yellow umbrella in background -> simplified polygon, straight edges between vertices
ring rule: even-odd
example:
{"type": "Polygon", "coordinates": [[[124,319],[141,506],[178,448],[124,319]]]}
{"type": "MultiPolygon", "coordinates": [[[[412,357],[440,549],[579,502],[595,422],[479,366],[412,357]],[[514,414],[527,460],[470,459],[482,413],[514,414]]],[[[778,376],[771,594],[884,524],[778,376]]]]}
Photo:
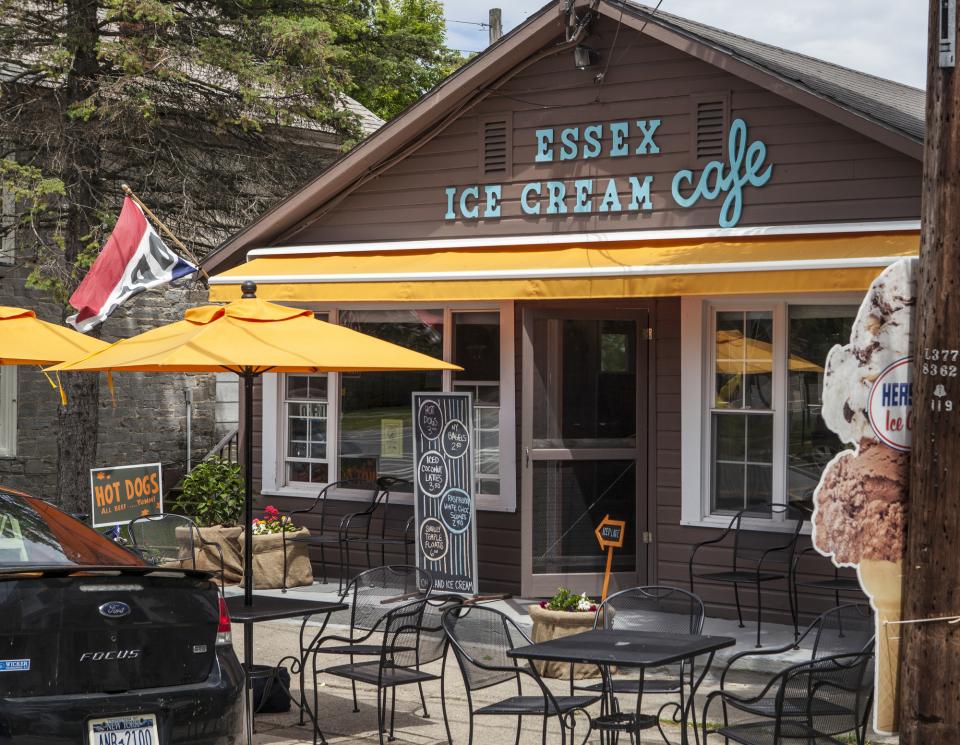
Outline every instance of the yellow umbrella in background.
{"type": "MultiPolygon", "coordinates": [[[[253,384],[255,377],[265,372],[298,373],[439,370],[461,370],[457,366],[344,327],[317,320],[310,310],[293,308],[255,299],[255,284],[248,282],[243,285],[243,298],[224,306],[202,306],[187,310],[183,320],[117,342],[105,349],[78,360],[54,366],[51,370],[129,372],[234,372],[242,378],[244,385],[245,534],[247,547],[252,545],[252,438],[253,384]]],[[[252,605],[252,551],[246,551],[244,578],[245,604],[252,605]]]]}
{"type": "Polygon", "coordinates": [[[16,307],[0,306],[0,365],[47,365],[73,359],[105,349],[110,345],[98,339],[87,336],[74,330],[38,319],[34,311],[16,307]]]}
{"type": "MultiPolygon", "coordinates": [[[[771,373],[773,364],[773,348],[769,342],[744,337],[742,333],[735,331],[722,330],[717,332],[716,345],[716,371],[720,373],[733,374],[754,374],[771,373]]],[[[790,372],[806,372],[823,373],[823,367],[798,356],[790,355],[788,362],[790,372]]]]}

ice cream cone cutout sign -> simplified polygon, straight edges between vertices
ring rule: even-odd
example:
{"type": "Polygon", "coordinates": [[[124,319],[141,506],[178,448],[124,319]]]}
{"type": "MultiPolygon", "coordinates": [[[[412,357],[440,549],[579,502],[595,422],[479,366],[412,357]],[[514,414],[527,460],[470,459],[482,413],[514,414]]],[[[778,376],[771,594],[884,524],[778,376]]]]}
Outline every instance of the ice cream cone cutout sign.
{"type": "Polygon", "coordinates": [[[888,267],[871,285],[852,326],[850,343],[832,348],[826,361],[821,414],[827,426],[851,449],[842,450],[826,466],[814,495],[813,544],[819,552],[831,558],[835,566],[856,567],[862,589],[871,601],[876,621],[874,730],[883,733],[896,733],[899,684],[899,651],[902,568],[905,545],[906,500],[908,493],[909,452],[912,429],[912,382],[910,378],[916,259],[904,259],[888,267]]]}
{"type": "Polygon", "coordinates": [[[620,520],[614,520],[607,514],[595,529],[595,534],[601,549],[607,549],[607,558],[601,596],[601,604],[607,596],[612,565],[613,552],[614,548],[622,548],[624,542],[626,521],[620,520]]]}

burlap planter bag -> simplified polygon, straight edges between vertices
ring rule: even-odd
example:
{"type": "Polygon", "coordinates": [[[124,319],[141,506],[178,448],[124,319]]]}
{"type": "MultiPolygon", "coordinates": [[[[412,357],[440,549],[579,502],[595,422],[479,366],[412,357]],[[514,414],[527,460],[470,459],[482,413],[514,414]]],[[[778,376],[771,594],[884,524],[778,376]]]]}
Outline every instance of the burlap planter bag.
{"type": "MultiPolygon", "coordinates": [[[[242,576],[242,561],[240,547],[241,527],[211,526],[197,528],[200,538],[219,546],[223,555],[224,584],[238,584],[242,576]]],[[[219,574],[221,570],[220,554],[214,546],[203,544],[194,534],[193,541],[193,561],[189,560],[190,528],[182,526],[175,529],[181,556],[179,566],[186,568],[194,568],[219,574]]]]}
{"type": "MultiPolygon", "coordinates": [[[[536,643],[569,636],[593,629],[596,614],[591,611],[556,611],[542,608],[538,605],[532,605],[527,608],[533,622],[532,641],[536,643]]],[[[542,677],[548,678],[569,679],[571,668],[570,662],[534,661],[536,668],[542,677]]],[[[600,677],[599,668],[595,665],[581,663],[573,665],[573,679],[600,677]]]]}
{"type": "MultiPolygon", "coordinates": [[[[284,565],[283,554],[283,534],[275,534],[253,535],[253,551],[252,560],[254,589],[278,589],[284,587],[283,578],[284,565]]],[[[312,568],[309,557],[307,544],[296,539],[309,536],[308,529],[302,528],[295,531],[286,533],[287,570],[286,583],[287,588],[311,585],[313,581],[312,568]]],[[[245,536],[240,535],[241,548],[245,550],[245,536]]]]}

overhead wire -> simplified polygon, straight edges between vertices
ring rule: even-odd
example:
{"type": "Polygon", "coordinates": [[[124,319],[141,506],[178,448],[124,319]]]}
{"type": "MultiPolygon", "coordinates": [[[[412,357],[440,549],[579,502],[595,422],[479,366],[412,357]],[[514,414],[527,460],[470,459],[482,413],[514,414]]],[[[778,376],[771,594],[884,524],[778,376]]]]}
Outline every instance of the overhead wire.
{"type": "MultiPolygon", "coordinates": [[[[624,11],[625,9],[625,0],[619,0],[620,11],[613,40],[611,44],[603,71],[596,75],[595,80],[598,87],[595,103],[600,103],[600,97],[607,74],[613,58],[622,25],[624,11]]],[[[637,34],[642,34],[650,20],[659,10],[663,0],[658,0],[655,6],[638,30],[637,34]]]]}

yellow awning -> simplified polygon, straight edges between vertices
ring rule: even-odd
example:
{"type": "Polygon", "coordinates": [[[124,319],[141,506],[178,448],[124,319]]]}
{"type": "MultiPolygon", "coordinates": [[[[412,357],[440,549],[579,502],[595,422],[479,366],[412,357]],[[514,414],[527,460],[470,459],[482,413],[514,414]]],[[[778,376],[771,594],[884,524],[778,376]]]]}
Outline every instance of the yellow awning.
{"type": "Polygon", "coordinates": [[[605,243],[578,245],[499,246],[418,250],[396,250],[366,246],[353,252],[261,256],[211,279],[211,301],[228,301],[240,297],[240,283],[248,279],[258,283],[258,297],[280,301],[451,301],[567,299],[841,291],[864,291],[884,267],[901,257],[918,255],[920,237],[916,231],[676,241],[605,243]]]}

